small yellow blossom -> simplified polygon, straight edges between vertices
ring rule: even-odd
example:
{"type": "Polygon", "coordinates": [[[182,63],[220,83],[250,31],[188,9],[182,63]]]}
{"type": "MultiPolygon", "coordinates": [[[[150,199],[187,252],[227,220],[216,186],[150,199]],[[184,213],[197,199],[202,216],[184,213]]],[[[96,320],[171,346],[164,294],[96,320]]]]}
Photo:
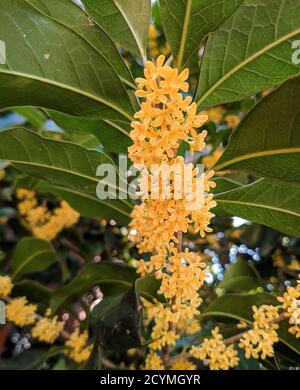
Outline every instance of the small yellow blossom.
{"type": "Polygon", "coordinates": [[[238,115],[237,115],[229,114],[231,115],[226,115],[225,118],[224,117],[226,123],[229,128],[234,128],[238,126],[240,122],[240,119],[238,115]]]}
{"type": "Polygon", "coordinates": [[[23,217],[23,223],[25,227],[33,233],[33,235],[41,239],[52,240],[60,233],[60,231],[73,225],[77,222],[80,216],[77,212],[70,207],[67,202],[61,200],[59,207],[56,208],[51,212],[44,206],[39,205],[34,192],[19,188],[16,192],[16,196],[20,201],[18,205],[19,214],[23,217]]]}
{"type": "Polygon", "coordinates": [[[279,325],[273,322],[279,317],[277,308],[271,305],[263,305],[258,308],[255,306],[252,307],[253,311],[253,317],[254,321],[253,324],[252,329],[246,332],[240,340],[239,346],[245,350],[245,355],[247,359],[251,357],[265,359],[274,355],[274,351],[273,344],[279,341],[278,336],[276,330],[278,329],[279,325]]]}
{"type": "Polygon", "coordinates": [[[3,217],[0,217],[0,225],[4,225],[7,224],[7,223],[9,219],[9,218],[5,216],[1,216],[3,217]]]}
{"type": "Polygon", "coordinates": [[[28,304],[26,297],[18,297],[9,302],[6,306],[6,310],[7,320],[19,326],[31,325],[35,323],[36,319],[36,314],[37,306],[32,304],[28,304]]]}
{"type": "Polygon", "coordinates": [[[208,169],[209,169],[214,166],[217,161],[218,161],[221,156],[223,152],[221,148],[218,148],[214,150],[212,154],[207,155],[202,158],[202,163],[203,163],[205,168],[208,169]]]}
{"type": "Polygon", "coordinates": [[[289,328],[289,332],[295,335],[298,339],[300,336],[300,285],[299,280],[295,288],[291,286],[287,287],[287,291],[283,295],[282,297],[277,297],[278,301],[282,303],[282,307],[285,311],[285,315],[289,318],[289,322],[292,326],[289,328]]]}
{"type": "Polygon", "coordinates": [[[0,276],[0,298],[5,298],[9,296],[13,288],[13,284],[11,278],[8,276],[0,276]]]}
{"type": "Polygon", "coordinates": [[[213,122],[217,124],[221,123],[222,121],[225,110],[224,107],[220,106],[215,106],[217,107],[213,107],[207,110],[208,120],[208,121],[213,122]]]}
{"type": "Polygon", "coordinates": [[[234,367],[238,365],[239,361],[238,355],[233,345],[226,346],[223,340],[223,336],[220,334],[218,326],[212,332],[212,339],[205,338],[203,342],[200,346],[193,346],[190,351],[191,356],[204,362],[204,364],[208,365],[211,370],[227,370],[234,367]]]}
{"type": "Polygon", "coordinates": [[[145,361],[145,365],[144,369],[147,370],[163,370],[165,369],[161,357],[156,353],[152,351],[150,351],[146,357],[145,361]]]}
{"type": "Polygon", "coordinates": [[[88,336],[88,332],[86,331],[80,334],[80,331],[78,327],[70,336],[68,340],[64,343],[68,349],[66,354],[77,363],[81,363],[87,360],[90,354],[92,349],[92,345],[87,346],[88,336]]]}
{"type": "Polygon", "coordinates": [[[0,181],[4,179],[5,178],[5,174],[6,174],[4,169],[0,169],[0,181]]]}
{"type": "Polygon", "coordinates": [[[177,359],[170,365],[170,370],[196,370],[196,365],[188,360],[187,358],[182,358],[184,357],[177,359]]]}
{"type": "Polygon", "coordinates": [[[58,337],[60,333],[63,329],[65,324],[63,321],[59,321],[57,316],[56,316],[51,319],[46,317],[41,318],[36,324],[32,330],[32,336],[40,341],[43,341],[47,343],[52,344],[58,337]]]}

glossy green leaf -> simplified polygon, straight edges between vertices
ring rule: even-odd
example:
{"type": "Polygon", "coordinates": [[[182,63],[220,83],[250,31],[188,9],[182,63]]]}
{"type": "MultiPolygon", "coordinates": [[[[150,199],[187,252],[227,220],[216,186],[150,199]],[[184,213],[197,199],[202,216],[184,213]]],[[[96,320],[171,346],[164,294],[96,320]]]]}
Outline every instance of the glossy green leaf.
{"type": "Polygon", "coordinates": [[[255,273],[253,269],[248,265],[247,261],[242,259],[238,259],[236,263],[230,264],[228,268],[225,271],[223,280],[218,284],[217,288],[225,291],[226,292],[245,292],[250,290],[255,289],[260,285],[258,281],[255,273]]]}
{"type": "MultiPolygon", "coordinates": [[[[269,294],[263,293],[259,293],[257,294],[226,294],[214,300],[203,313],[204,317],[216,318],[217,320],[226,321],[235,320],[240,321],[244,321],[251,324],[253,320],[252,315],[252,306],[254,305],[258,307],[264,304],[277,306],[279,303],[275,297],[269,294]]],[[[278,330],[278,335],[281,342],[295,352],[300,354],[300,340],[290,333],[288,331],[288,320],[280,321],[280,327],[278,330]]]]}
{"type": "Polygon", "coordinates": [[[59,127],[70,133],[89,134],[96,136],[106,151],[116,153],[122,153],[126,154],[128,152],[128,148],[132,142],[129,133],[131,129],[129,123],[122,121],[98,120],[83,118],[78,118],[54,111],[48,110],[47,112],[59,127]]]}
{"type": "Polygon", "coordinates": [[[109,61],[116,71],[123,82],[133,88],[135,88],[134,80],[128,68],[125,64],[117,49],[112,41],[106,33],[88,17],[84,10],[80,8],[70,0],[26,0],[46,15],[51,17],[58,21],[64,25],[75,31],[84,38],[95,48],[96,48],[100,55],[109,61]]]}
{"type": "Polygon", "coordinates": [[[61,306],[76,300],[95,286],[99,285],[106,296],[122,294],[127,291],[132,284],[136,281],[138,292],[146,298],[151,299],[155,296],[157,289],[157,282],[151,277],[141,278],[137,280],[137,275],[135,269],[124,264],[116,263],[101,262],[88,264],[82,268],[78,274],[69,284],[58,289],[53,295],[51,299],[51,306],[53,311],[56,312],[61,306]]]}
{"type": "Polygon", "coordinates": [[[213,170],[232,169],[239,170],[244,170],[251,173],[256,173],[263,176],[268,176],[298,183],[300,182],[300,79],[292,79],[285,83],[274,92],[263,99],[246,117],[231,137],[228,145],[220,159],[213,170]]]}
{"type": "Polygon", "coordinates": [[[216,30],[237,8],[242,2],[242,0],[176,0],[160,0],[159,5],[160,3],[161,18],[164,30],[177,64],[178,68],[184,68],[188,65],[192,57],[200,48],[201,43],[203,39],[207,34],[216,30]]]}
{"type": "MultiPolygon", "coordinates": [[[[42,137],[33,132],[21,128],[17,129],[9,130],[0,133],[0,159],[11,161],[15,167],[23,172],[47,181],[56,187],[55,192],[63,197],[65,188],[70,200],[71,205],[81,207],[80,202],[86,199],[90,202],[86,205],[81,206],[91,209],[92,204],[98,204],[98,212],[101,212],[103,216],[116,216],[121,221],[128,222],[131,206],[129,201],[116,199],[99,199],[96,195],[97,184],[101,178],[96,176],[97,168],[100,164],[114,164],[109,156],[101,152],[90,150],[78,145],[63,141],[58,141],[42,137]]],[[[111,183],[111,191],[116,187],[116,183],[111,183]]]]}
{"type": "MultiPolygon", "coordinates": [[[[71,115],[98,118],[130,120],[133,112],[132,104],[124,86],[117,73],[109,61],[103,57],[95,47],[89,41],[76,31],[39,11],[25,0],[13,0],[9,2],[0,0],[1,13],[0,18],[0,37],[6,44],[7,63],[0,66],[0,82],[1,86],[0,99],[0,109],[12,106],[38,106],[64,112],[71,115]]],[[[78,13],[82,12],[78,7],[78,13]]]]}
{"type": "Polygon", "coordinates": [[[299,2],[291,0],[280,1],[276,0],[245,0],[232,16],[214,33],[208,39],[202,63],[199,82],[196,97],[198,108],[201,109],[227,102],[237,101],[270,87],[280,84],[287,79],[300,74],[300,65],[292,62],[293,53],[292,42],[300,38],[300,6],[299,2]]]}
{"type": "Polygon", "coordinates": [[[225,192],[235,189],[239,188],[243,185],[242,184],[236,181],[226,177],[216,177],[214,180],[215,184],[216,182],[216,186],[213,190],[212,188],[212,193],[215,195],[225,192]]]}
{"type": "Polygon", "coordinates": [[[288,183],[270,179],[261,179],[253,183],[231,191],[221,193],[216,195],[217,208],[213,209],[217,216],[220,209],[230,214],[258,223],[263,224],[290,235],[300,236],[300,184],[288,183]]]}
{"type": "Polygon", "coordinates": [[[12,275],[14,279],[15,279],[26,273],[38,272],[44,270],[56,261],[57,261],[57,256],[55,251],[52,245],[49,241],[44,240],[33,237],[26,237],[19,241],[14,250],[12,257],[12,275]]]}
{"type": "Polygon", "coordinates": [[[82,0],[83,3],[88,13],[103,30],[115,41],[134,54],[145,59],[146,57],[145,51],[151,12],[151,0],[100,0],[82,0]]]}

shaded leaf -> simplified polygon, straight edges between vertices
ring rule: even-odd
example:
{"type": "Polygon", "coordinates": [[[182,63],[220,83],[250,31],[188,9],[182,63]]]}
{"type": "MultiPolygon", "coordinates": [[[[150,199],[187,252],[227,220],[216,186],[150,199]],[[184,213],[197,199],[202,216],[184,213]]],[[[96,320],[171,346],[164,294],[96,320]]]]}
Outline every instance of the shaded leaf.
{"type": "Polygon", "coordinates": [[[103,261],[99,263],[93,263],[85,265],[74,279],[66,285],[57,290],[52,296],[51,301],[52,310],[55,312],[63,305],[75,301],[92,288],[99,285],[106,296],[122,294],[127,291],[130,286],[136,281],[136,285],[139,293],[148,299],[153,299],[155,297],[158,287],[158,283],[153,277],[149,276],[137,280],[137,275],[135,269],[122,263],[111,263],[103,261]]]}
{"type": "Polygon", "coordinates": [[[94,330],[96,342],[101,349],[106,351],[109,350],[121,352],[133,348],[141,346],[142,311],[142,305],[137,291],[134,284],[124,295],[114,297],[104,298],[99,304],[95,306],[90,316],[90,324],[94,330]]]}
{"type": "Polygon", "coordinates": [[[48,304],[52,293],[52,290],[37,281],[33,280],[22,280],[22,281],[15,283],[13,288],[12,295],[13,296],[15,297],[26,296],[29,301],[40,303],[48,304]]]}
{"type": "Polygon", "coordinates": [[[252,268],[248,264],[246,260],[238,259],[236,263],[230,265],[225,271],[223,280],[218,284],[217,288],[221,289],[227,292],[243,292],[255,289],[260,285],[258,281],[255,273],[252,268]]]}
{"type": "Polygon", "coordinates": [[[64,347],[55,347],[48,348],[36,347],[22,353],[12,358],[0,359],[0,370],[26,370],[41,369],[45,362],[51,357],[63,352],[64,347]]]}
{"type": "Polygon", "coordinates": [[[89,134],[96,136],[107,152],[122,153],[126,154],[128,148],[132,142],[129,135],[130,130],[130,126],[127,122],[121,121],[98,120],[78,118],[50,110],[46,111],[59,127],[70,133],[89,134]]]}
{"type": "Polygon", "coordinates": [[[19,278],[22,275],[26,273],[38,272],[44,270],[52,264],[57,261],[57,256],[52,244],[48,241],[33,237],[25,237],[20,240],[16,246],[13,253],[12,258],[12,275],[13,279],[19,278]]]}

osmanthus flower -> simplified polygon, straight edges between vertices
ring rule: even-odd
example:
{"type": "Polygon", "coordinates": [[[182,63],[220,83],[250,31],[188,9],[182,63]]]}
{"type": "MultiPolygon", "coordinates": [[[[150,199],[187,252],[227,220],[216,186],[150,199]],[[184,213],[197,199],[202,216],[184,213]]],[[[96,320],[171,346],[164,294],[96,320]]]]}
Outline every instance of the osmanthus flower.
{"type": "Polygon", "coordinates": [[[238,115],[232,114],[228,114],[230,115],[226,115],[225,118],[224,117],[226,123],[229,128],[234,128],[238,126],[240,122],[240,119],[238,115]]]}
{"type": "Polygon", "coordinates": [[[207,121],[207,115],[196,115],[196,104],[191,102],[191,97],[183,98],[182,92],[188,92],[188,83],[186,82],[189,73],[187,68],[179,74],[177,70],[170,67],[164,64],[165,56],[159,56],[156,65],[150,61],[146,62],[144,73],[145,78],[138,78],[137,81],[138,88],[135,94],[139,97],[144,98],[146,102],[142,103],[140,112],[136,113],[135,117],[139,121],[132,121],[133,130],[130,134],[134,144],[129,149],[129,158],[136,164],[141,164],[148,167],[154,162],[161,163],[175,156],[174,152],[179,146],[180,142],[184,140],[191,143],[193,151],[200,151],[205,147],[204,139],[207,133],[198,135],[195,129],[200,127],[207,121]],[[190,141],[189,137],[196,137],[196,141],[193,139],[190,141]]]}
{"type": "Polygon", "coordinates": [[[92,345],[87,345],[88,339],[88,332],[86,331],[80,333],[80,329],[78,328],[71,333],[69,339],[64,343],[67,348],[66,354],[73,360],[78,363],[81,363],[87,360],[90,354],[92,349],[92,345]]]}
{"type": "MultiPolygon", "coordinates": [[[[194,164],[186,165],[183,157],[176,155],[182,140],[190,144],[190,153],[201,152],[205,147],[206,130],[198,131],[207,120],[207,114],[197,114],[196,105],[189,96],[184,96],[188,91],[189,86],[187,82],[189,72],[187,68],[181,72],[164,64],[165,57],[160,55],[155,63],[147,62],[145,66],[144,77],[136,80],[138,87],[135,95],[143,99],[140,111],[135,114],[131,134],[133,144],[129,148],[129,157],[135,166],[146,169],[139,183],[141,200],[141,204],[135,206],[132,212],[132,221],[130,225],[136,233],[133,237],[140,253],[153,252],[149,261],[139,260],[136,270],[142,275],[154,273],[161,282],[159,293],[165,297],[165,303],[146,304],[147,321],[153,322],[151,337],[153,341],[149,345],[150,350],[158,350],[167,346],[175,346],[179,335],[174,324],[181,323],[189,324],[198,313],[202,302],[199,291],[207,275],[207,267],[199,255],[187,251],[181,252],[180,235],[189,231],[191,227],[203,237],[210,231],[209,224],[213,215],[210,211],[216,204],[210,191],[216,184],[211,180],[215,172],[211,171],[200,174],[194,164]],[[158,171],[166,165],[171,170],[167,179],[158,171]],[[190,168],[187,174],[186,168],[190,168]]],[[[150,353],[146,359],[146,367],[163,366],[158,354],[150,353]]],[[[198,326],[191,327],[190,332],[198,330],[198,326]]]]}
{"type": "Polygon", "coordinates": [[[37,306],[33,304],[29,304],[26,297],[19,297],[11,300],[6,306],[6,312],[7,320],[14,323],[15,325],[20,326],[31,325],[35,323],[37,319],[36,314],[37,306]]]}
{"type": "Polygon", "coordinates": [[[150,351],[147,355],[145,360],[145,364],[143,368],[146,370],[164,370],[164,365],[162,359],[156,352],[152,351],[150,351]]]}
{"type": "Polygon", "coordinates": [[[9,296],[13,288],[13,284],[11,278],[8,276],[1,276],[0,274],[0,298],[5,298],[9,296]]]}
{"type": "Polygon", "coordinates": [[[251,329],[244,333],[244,334],[240,340],[239,346],[245,350],[245,354],[246,358],[253,357],[257,359],[259,358],[263,359],[274,356],[274,343],[278,342],[279,340],[276,330],[280,327],[278,324],[274,322],[279,316],[278,312],[278,308],[271,305],[263,305],[258,308],[255,306],[252,307],[253,313],[253,317],[254,321],[251,329]]]}
{"type": "Polygon", "coordinates": [[[202,158],[202,163],[203,163],[205,168],[207,169],[212,168],[219,159],[221,156],[223,152],[221,148],[216,148],[212,153],[207,155],[202,158]]]}
{"type": "Polygon", "coordinates": [[[70,207],[68,203],[64,201],[60,202],[60,205],[51,212],[44,205],[39,205],[34,192],[19,188],[16,191],[16,195],[19,200],[18,209],[20,214],[23,218],[23,223],[26,228],[32,232],[34,236],[51,241],[60,233],[60,231],[73,225],[77,222],[80,216],[77,212],[70,207]]]}
{"type": "Polygon", "coordinates": [[[212,338],[205,338],[200,346],[193,346],[189,352],[192,357],[199,360],[204,362],[204,364],[208,365],[211,370],[227,370],[233,368],[237,366],[239,362],[238,354],[233,345],[227,346],[224,342],[222,334],[219,332],[219,328],[217,327],[212,330],[212,338]]]}
{"type": "Polygon", "coordinates": [[[289,328],[289,332],[294,335],[298,338],[300,338],[300,280],[295,287],[290,287],[292,286],[287,287],[287,291],[284,293],[282,297],[277,297],[278,301],[282,303],[282,307],[285,311],[285,315],[289,318],[289,322],[292,326],[289,328]]]}
{"type": "Polygon", "coordinates": [[[51,344],[56,340],[63,329],[65,324],[65,322],[63,321],[59,321],[57,316],[50,318],[46,316],[39,319],[35,326],[33,327],[31,332],[33,337],[39,340],[40,341],[45,342],[51,344]]]}
{"type": "Polygon", "coordinates": [[[173,361],[170,366],[170,370],[196,370],[197,366],[186,358],[184,356],[173,361]]]}

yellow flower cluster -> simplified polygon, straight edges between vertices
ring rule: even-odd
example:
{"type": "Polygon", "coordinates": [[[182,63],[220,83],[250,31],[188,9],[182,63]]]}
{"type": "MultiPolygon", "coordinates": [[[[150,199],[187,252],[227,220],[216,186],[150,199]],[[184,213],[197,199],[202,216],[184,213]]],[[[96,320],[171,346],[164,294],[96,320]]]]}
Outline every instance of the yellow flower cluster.
{"type": "Polygon", "coordinates": [[[177,359],[170,365],[170,369],[173,370],[196,370],[196,365],[188,360],[187,358],[182,357],[178,359],[177,359]]]}
{"type": "Polygon", "coordinates": [[[129,158],[136,164],[141,164],[148,167],[152,164],[166,162],[175,157],[175,152],[178,148],[181,141],[186,141],[193,145],[194,150],[201,151],[204,146],[203,142],[206,132],[198,134],[195,129],[201,127],[207,120],[207,115],[196,115],[196,103],[191,103],[191,96],[184,98],[179,91],[188,92],[189,85],[186,81],[189,73],[187,68],[179,74],[177,70],[162,64],[164,64],[165,56],[159,56],[156,64],[147,60],[144,72],[145,78],[137,78],[138,90],[137,88],[136,95],[146,100],[141,105],[141,110],[136,113],[134,117],[139,120],[131,122],[133,129],[130,134],[133,141],[133,145],[129,147],[129,158]]]}
{"type": "Polygon", "coordinates": [[[282,306],[285,311],[285,315],[289,318],[289,322],[292,326],[289,328],[289,332],[293,334],[298,338],[300,337],[300,281],[295,287],[287,287],[287,291],[283,295],[283,297],[277,297],[278,301],[282,303],[282,306]]]}
{"type": "Polygon", "coordinates": [[[26,297],[19,297],[10,301],[6,306],[6,310],[7,320],[12,322],[18,326],[31,325],[35,323],[36,319],[36,314],[37,306],[32,304],[28,304],[26,297]]]}
{"type": "Polygon", "coordinates": [[[77,212],[70,207],[67,202],[61,200],[60,206],[56,208],[51,212],[49,211],[47,207],[43,205],[39,205],[34,192],[23,189],[17,189],[16,194],[17,198],[21,200],[18,205],[19,214],[24,218],[25,227],[29,229],[36,237],[52,241],[60,232],[60,231],[73,225],[77,222],[80,216],[77,212]]]}
{"type": "MultiPolygon", "coordinates": [[[[184,173],[185,163],[183,157],[177,156],[177,150],[182,140],[190,145],[190,155],[202,151],[205,146],[206,131],[197,131],[207,120],[207,115],[197,115],[196,106],[190,96],[184,97],[182,93],[188,92],[188,68],[180,72],[164,64],[165,56],[159,56],[156,63],[147,62],[144,71],[145,78],[137,79],[138,88],[135,95],[146,100],[141,105],[140,111],[135,114],[131,134],[133,144],[129,149],[129,156],[135,166],[146,168],[139,183],[142,203],[133,208],[131,226],[135,233],[132,237],[141,253],[153,252],[150,261],[139,260],[138,265],[138,272],[143,275],[154,273],[161,282],[159,292],[165,296],[167,303],[146,304],[148,321],[155,320],[151,336],[153,340],[149,348],[155,350],[169,346],[174,346],[179,336],[174,325],[183,321],[189,324],[195,315],[199,313],[198,308],[201,303],[198,293],[207,275],[206,265],[199,256],[188,251],[182,252],[180,243],[182,233],[186,233],[191,227],[203,237],[213,230],[208,226],[213,215],[210,211],[216,204],[210,191],[216,184],[211,180],[213,171],[199,175],[198,170],[190,163],[191,180],[189,190],[182,196],[177,196],[184,186],[185,180],[184,173]],[[148,191],[149,183],[153,183],[153,178],[157,178],[158,164],[160,168],[166,164],[171,170],[167,188],[161,188],[161,178],[155,184],[157,197],[148,191]],[[198,198],[197,188],[201,188],[201,201],[194,209],[192,206],[198,198]],[[164,196],[168,191],[168,197],[164,196]],[[179,183],[179,188],[175,186],[179,183]]],[[[148,358],[146,366],[159,365],[159,356],[151,352],[148,358]]]]}
{"type": "Polygon", "coordinates": [[[40,341],[42,341],[51,344],[57,339],[60,333],[63,329],[65,324],[63,321],[59,321],[57,315],[52,318],[44,317],[38,320],[38,321],[32,330],[32,336],[40,341]]]}
{"type": "Polygon", "coordinates": [[[158,354],[153,351],[150,351],[147,355],[145,360],[145,364],[144,369],[147,370],[164,370],[164,367],[163,362],[161,358],[158,354]]]}
{"type": "MultiPolygon", "coordinates": [[[[39,340],[52,344],[63,330],[65,323],[64,321],[59,321],[57,316],[50,318],[51,310],[47,309],[45,316],[41,318],[37,313],[37,305],[33,304],[29,304],[26,297],[20,297],[13,299],[9,299],[6,308],[6,312],[7,320],[18,326],[34,325],[31,332],[33,337],[39,340]]],[[[88,340],[88,335],[87,330],[81,333],[78,327],[74,332],[70,334],[65,344],[67,349],[66,354],[77,363],[80,363],[87,360],[92,350],[92,345],[86,345],[88,340]]],[[[0,298],[7,298],[11,293],[13,286],[12,279],[8,276],[0,276],[0,298]]]]}
{"type": "Polygon", "coordinates": [[[5,178],[5,174],[6,174],[4,169],[0,169],[0,181],[4,179],[5,178]]]}
{"type": "Polygon", "coordinates": [[[240,119],[238,115],[230,114],[228,115],[226,115],[225,118],[224,117],[226,123],[229,128],[234,128],[238,126],[240,122],[240,119]]]}
{"type": "Polygon", "coordinates": [[[222,122],[225,111],[224,107],[222,106],[216,106],[207,110],[206,112],[208,116],[208,120],[209,122],[213,122],[217,124],[219,124],[222,122]]]}
{"type": "Polygon", "coordinates": [[[227,370],[234,367],[238,365],[239,359],[236,351],[233,345],[226,346],[224,342],[222,334],[221,335],[217,326],[212,332],[212,338],[205,338],[200,346],[193,346],[190,351],[191,356],[204,362],[212,370],[227,370]]]}
{"type": "Polygon", "coordinates": [[[152,22],[149,26],[148,37],[148,44],[150,52],[150,55],[154,60],[160,53],[166,55],[170,52],[170,48],[167,42],[166,43],[164,47],[159,48],[158,41],[159,33],[153,23],[152,22]]]}
{"type": "Polygon", "coordinates": [[[88,339],[88,332],[86,331],[80,333],[79,327],[78,329],[74,330],[65,344],[68,349],[67,351],[67,355],[77,363],[81,363],[87,360],[90,354],[92,349],[92,345],[86,346],[88,339]]]}
{"type": "Polygon", "coordinates": [[[263,305],[258,308],[255,306],[252,307],[254,320],[252,328],[249,331],[245,332],[243,336],[240,340],[239,346],[245,350],[245,355],[247,359],[251,357],[265,359],[274,355],[274,350],[273,346],[279,339],[276,330],[280,326],[274,322],[279,316],[277,308],[271,305],[263,305]]]}
{"type": "Polygon", "coordinates": [[[207,155],[202,158],[202,163],[203,163],[205,168],[208,169],[212,168],[219,159],[221,156],[223,152],[221,148],[218,148],[214,150],[212,154],[207,155]]]}
{"type": "Polygon", "coordinates": [[[0,276],[0,298],[5,298],[9,296],[13,288],[13,284],[11,278],[8,276],[0,276]]]}

